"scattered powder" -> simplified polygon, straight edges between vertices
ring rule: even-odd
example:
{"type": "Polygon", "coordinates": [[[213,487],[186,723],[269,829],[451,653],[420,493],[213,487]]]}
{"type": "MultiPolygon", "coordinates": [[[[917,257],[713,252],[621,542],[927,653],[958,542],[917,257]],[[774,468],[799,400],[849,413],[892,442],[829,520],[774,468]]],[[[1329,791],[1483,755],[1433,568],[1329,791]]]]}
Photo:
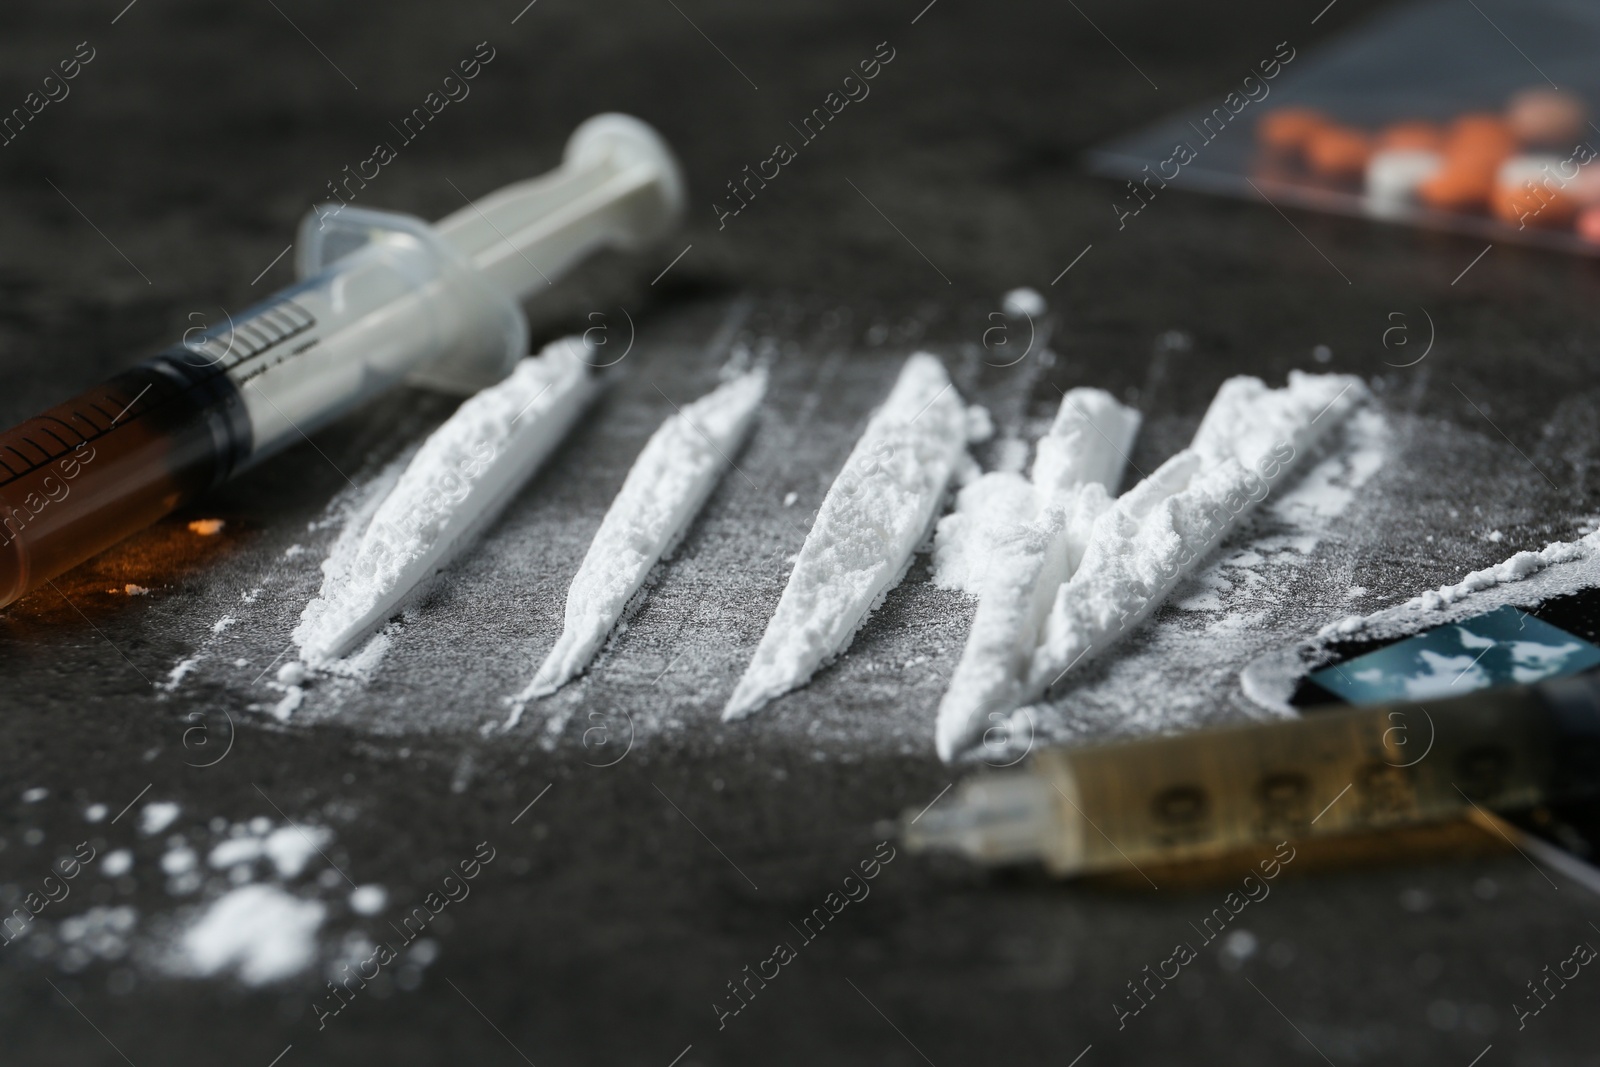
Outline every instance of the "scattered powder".
{"type": "Polygon", "coordinates": [[[1044,314],[1047,309],[1047,304],[1044,297],[1033,288],[1023,287],[1006,292],[1002,300],[1002,308],[1006,315],[1015,318],[1026,316],[1037,317],[1044,314]]]}
{"type": "Polygon", "coordinates": [[[207,857],[207,864],[216,869],[227,868],[264,858],[270,861],[280,878],[290,879],[300,875],[311,858],[332,841],[332,831],[312,825],[284,826],[267,832],[267,826],[258,827],[252,826],[253,836],[231,838],[213,847],[207,857]]]}
{"type": "Polygon", "coordinates": [[[320,901],[300,899],[274,886],[251,884],[234,889],[212,903],[202,916],[183,934],[181,941],[185,969],[206,977],[230,970],[248,985],[262,985],[286,978],[310,966],[316,957],[316,935],[327,910],[320,901]]]}
{"type": "Polygon", "coordinates": [[[222,869],[253,861],[263,854],[261,841],[247,837],[240,837],[224,841],[213,847],[207,858],[208,863],[212,868],[222,869]]]}
{"type": "Polygon", "coordinates": [[[1094,522],[1111,504],[1108,491],[1120,481],[1141,417],[1099,389],[1075,389],[1065,395],[1049,432],[1041,439],[1031,481],[1003,472],[984,475],[960,491],[956,511],[939,522],[935,550],[935,583],[982,594],[964,650],[939,709],[936,738],[940,758],[948,760],[982,736],[992,716],[1007,716],[1021,702],[1027,671],[1057,590],[1078,566],[1094,522]]]}
{"type": "Polygon", "coordinates": [[[147,835],[158,834],[168,828],[177,817],[181,807],[175,802],[152,802],[142,808],[140,814],[140,831],[147,835]]]}
{"type": "Polygon", "coordinates": [[[305,547],[302,544],[296,543],[287,547],[284,553],[284,557],[288,559],[295,559],[306,551],[305,547]]]}
{"type": "Polygon", "coordinates": [[[151,591],[146,587],[131,583],[127,583],[124,587],[124,594],[131,596],[146,595],[151,591]]]}
{"type": "Polygon", "coordinates": [[[225,525],[225,520],[219,519],[200,519],[188,522],[188,529],[195,534],[202,536],[214,536],[221,532],[225,525]]]}
{"type": "Polygon", "coordinates": [[[346,567],[327,560],[321,592],[307,607],[294,634],[303,661],[314,667],[343,654],[383,622],[423,596],[432,577],[449,564],[496,515],[555,448],[601,388],[580,356],[588,347],[576,337],[549,344],[538,357],[525,358],[504,381],[469,398],[419,449],[393,490],[378,507],[346,567]]]}
{"type": "Polygon", "coordinates": [[[303,824],[278,828],[267,835],[263,843],[264,854],[271,860],[280,877],[291,878],[298,876],[312,856],[332,840],[332,832],[323,828],[303,824]]]}
{"type": "Polygon", "coordinates": [[[221,634],[234,624],[236,620],[234,616],[230,615],[224,615],[213,623],[212,630],[213,634],[221,634]]]}
{"type": "Polygon", "coordinates": [[[137,923],[138,911],[130,905],[107,906],[97,905],[80,914],[63,919],[57,927],[57,935],[65,948],[60,957],[60,965],[69,972],[81,970],[95,959],[114,961],[125,958],[129,948],[129,937],[137,923]]]}
{"type": "Polygon", "coordinates": [[[284,696],[270,708],[270,714],[280,722],[287,722],[304,701],[305,691],[300,685],[285,686],[284,696]]]}
{"type": "Polygon", "coordinates": [[[183,659],[170,670],[166,681],[160,685],[162,689],[169,692],[175,690],[189,673],[193,671],[205,657],[203,653],[183,659]]]}
{"type": "Polygon", "coordinates": [[[1273,391],[1256,378],[1238,377],[1225,382],[1205,415],[1193,443],[1116,502],[1096,523],[1081,565],[1059,591],[1030,671],[1029,696],[1040,696],[1081,661],[1102,652],[1138,625],[1195,568],[1238,522],[1326,432],[1337,427],[1368,394],[1357,377],[1290,372],[1288,387],[1273,391]]]}
{"type": "Polygon", "coordinates": [[[196,864],[197,856],[194,850],[180,844],[164,853],[160,862],[161,869],[168,875],[179,875],[193,870],[196,864]]]}
{"type": "Polygon", "coordinates": [[[1504,539],[1504,534],[1498,529],[1490,532],[1487,536],[1487,540],[1496,543],[1501,543],[1504,539]]]}
{"type": "Polygon", "coordinates": [[[805,683],[821,666],[846,650],[860,626],[904,575],[916,547],[926,535],[959,466],[967,461],[968,423],[966,409],[939,360],[927,353],[910,356],[886,402],[874,415],[824,499],[779,602],[753,658],[722,713],[725,721],[747,716],[777,696],[805,683]]]}
{"type": "Polygon", "coordinates": [[[748,434],[767,388],[767,372],[760,368],[730,381],[669,417],[653,435],[633,465],[593,539],[567,594],[563,632],[528,686],[513,699],[510,729],[528,700],[553,693],[587,666],[626,610],[643,589],[652,568],[673,549],[726,470],[748,434]]]}
{"type": "Polygon", "coordinates": [[[369,916],[375,915],[382,911],[387,901],[387,892],[381,885],[363,885],[353,890],[349,896],[349,904],[352,910],[359,914],[369,916]]]}
{"type": "Polygon", "coordinates": [[[290,661],[279,668],[275,676],[279,683],[288,686],[300,685],[305,679],[307,674],[304,664],[297,661],[290,661]]]}
{"type": "Polygon", "coordinates": [[[26,790],[21,794],[22,802],[30,804],[37,803],[47,798],[49,794],[48,788],[44,787],[34,787],[26,790]]]}

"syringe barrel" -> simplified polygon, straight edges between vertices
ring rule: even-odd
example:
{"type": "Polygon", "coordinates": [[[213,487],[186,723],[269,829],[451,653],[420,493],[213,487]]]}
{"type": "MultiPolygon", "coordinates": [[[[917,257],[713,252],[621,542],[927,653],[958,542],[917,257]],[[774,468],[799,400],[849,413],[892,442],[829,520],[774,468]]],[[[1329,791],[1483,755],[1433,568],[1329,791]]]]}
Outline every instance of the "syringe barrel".
{"type": "Polygon", "coordinates": [[[907,824],[906,842],[914,848],[953,849],[990,864],[1038,860],[1055,873],[1067,875],[1202,858],[1290,840],[1360,833],[1462,818],[1478,809],[1516,809],[1600,791],[1600,677],[1586,675],[1528,686],[1492,689],[1446,701],[1311,711],[1299,718],[1104,744],[1040,749],[1023,768],[969,778],[950,799],[907,824]]]}
{"type": "Polygon", "coordinates": [[[249,449],[248,419],[236,388],[226,377],[192,367],[180,356],[164,353],[0,435],[0,607],[10,603],[32,589],[153,522],[224,479],[249,449]]]}
{"type": "MultiPolygon", "coordinates": [[[[1064,870],[1106,870],[1149,861],[1178,861],[1287,840],[1373,831],[1463,817],[1476,805],[1488,810],[1527,807],[1549,799],[1559,778],[1559,739],[1567,732],[1540,689],[1507,688],[1432,705],[1391,705],[1312,712],[1292,721],[1201,731],[1124,744],[1042,750],[1036,770],[1059,786],[1057,814],[1066,830],[1045,862],[1064,870]]],[[[1591,706],[1589,720],[1600,724],[1600,715],[1591,706]]]]}
{"type": "Polygon", "coordinates": [[[402,379],[418,367],[456,351],[504,361],[512,345],[526,346],[518,310],[437,242],[421,220],[367,211],[381,233],[320,273],[237,315],[186,336],[181,344],[0,436],[0,607],[168,513],[236,472],[302,439],[402,379]]]}

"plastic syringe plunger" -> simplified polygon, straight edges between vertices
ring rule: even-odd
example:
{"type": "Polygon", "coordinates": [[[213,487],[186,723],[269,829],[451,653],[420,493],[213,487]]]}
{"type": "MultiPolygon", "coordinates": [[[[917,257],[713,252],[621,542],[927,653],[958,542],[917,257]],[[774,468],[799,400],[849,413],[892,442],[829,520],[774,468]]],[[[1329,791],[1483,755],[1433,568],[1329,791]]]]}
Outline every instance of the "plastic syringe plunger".
{"type": "Polygon", "coordinates": [[[408,215],[333,204],[316,208],[301,224],[296,260],[300,282],[62,405],[0,435],[0,607],[166,514],[221,481],[286,447],[401,381],[466,396],[501,379],[528,350],[527,326],[519,301],[536,295],[584,256],[601,248],[633,249],[667,233],[685,209],[682,171],[658,133],[636,118],[608,113],[588,120],[569,139],[561,167],[541,177],[508,186],[433,224],[408,215]]]}

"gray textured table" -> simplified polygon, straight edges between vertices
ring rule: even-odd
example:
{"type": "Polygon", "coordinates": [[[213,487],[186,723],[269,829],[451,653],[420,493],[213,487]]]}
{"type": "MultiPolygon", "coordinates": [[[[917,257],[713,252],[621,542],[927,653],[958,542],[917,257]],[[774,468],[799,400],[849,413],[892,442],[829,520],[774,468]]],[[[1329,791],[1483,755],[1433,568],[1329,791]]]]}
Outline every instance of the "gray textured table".
{"type": "MultiPolygon", "coordinates": [[[[1498,246],[1455,283],[1481,244],[1168,192],[1119,232],[1111,185],[1082,176],[1074,160],[1090,144],[1225,88],[1283,38],[1308,48],[1370,7],[1346,0],[1319,20],[1275,4],[1017,7],[798,4],[758,11],[696,3],[313,5],[144,1],[0,12],[5,109],[87,38],[95,59],[0,155],[0,419],[16,422],[207,319],[290,280],[284,248],[300,215],[483,39],[496,50],[484,73],[372,182],[358,202],[438,217],[499,184],[549,168],[578,120],[611,108],[655,122],[685,159],[693,191],[689,229],[646,256],[595,261],[531,309],[541,338],[599,321],[638,334],[606,397],[475,551],[395,633],[370,681],[322,680],[282,725],[271,673],[349,501],[450,408],[421,392],[387,398],[1,613],[0,900],[11,908],[85,838],[102,857],[0,964],[0,1059],[21,1064],[598,1063],[1083,1063],[1440,1063],[1600,1063],[1582,978],[1519,1033],[1511,1007],[1530,978],[1594,934],[1595,900],[1509,854],[1288,877],[1240,922],[1252,937],[1213,947],[1121,1031],[1111,1004],[1219,901],[1223,888],[1069,886],[901,854],[818,938],[802,943],[792,928],[883,840],[882,820],[931,801],[954,777],[932,756],[932,716],[973,608],[931,584],[924,556],[835,668],[749,722],[724,728],[716,717],[775,603],[810,514],[906,353],[927,346],[1004,428],[1035,434],[1067,386],[1102,385],[1147,413],[1132,462],[1148,471],[1185,441],[1222,378],[1305,368],[1358,373],[1372,381],[1390,435],[1386,463],[1331,528],[1312,575],[1259,594],[1272,644],[1576,531],[1594,504],[1594,264],[1498,246]],[[593,672],[507,734],[490,730],[555,634],[566,583],[636,451],[674,404],[700,394],[734,345],[773,361],[774,386],[756,433],[647,602],[593,672]],[[326,907],[318,968],[265,987],[163,976],[193,909],[228,888],[218,870],[162,871],[164,855],[211,848],[239,820],[324,827],[323,853],[281,885],[326,907]],[[435,958],[411,957],[318,1028],[323,982],[346,937],[380,939],[483,840],[497,856],[429,929],[435,958]],[[711,203],[884,40],[896,51],[876,80],[721,230],[711,203]],[[1053,363],[993,369],[983,342],[1002,291],[1026,283],[1047,292],[1056,316],[1053,363]],[[128,905],[134,927],[92,961],[70,954],[74,915],[128,905]],[[799,956],[721,1028],[713,1005],[784,940],[799,956]],[[1381,341],[1399,312],[1420,330],[1423,308],[1438,328],[1431,355],[1407,369],[1381,341]],[[386,887],[388,908],[370,917],[348,907],[345,880],[386,887]],[[181,806],[170,827],[140,832],[150,801],[181,806]],[[104,856],[131,849],[131,872],[108,877],[104,856]],[[202,540],[188,522],[224,518],[224,532],[202,540]],[[1368,598],[1322,600],[1334,579],[1368,598]]],[[[1238,715],[1230,664],[1211,672],[1147,672],[1145,729],[1238,715]]],[[[1126,729],[1091,699],[1065,699],[1056,726],[1085,734],[1126,729]]],[[[1176,607],[1154,621],[1172,635],[1193,621],[1176,607]]],[[[1144,637],[1126,655],[1155,662],[1160,638],[1144,637]]]]}

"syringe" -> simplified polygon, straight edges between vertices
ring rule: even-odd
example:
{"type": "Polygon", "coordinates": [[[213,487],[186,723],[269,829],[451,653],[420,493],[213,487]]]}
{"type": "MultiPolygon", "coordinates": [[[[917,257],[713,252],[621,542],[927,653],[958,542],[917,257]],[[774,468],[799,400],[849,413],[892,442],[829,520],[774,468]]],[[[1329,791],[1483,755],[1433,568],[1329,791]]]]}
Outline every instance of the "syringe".
{"type": "Polygon", "coordinates": [[[519,304],[581,258],[600,247],[634,248],[664,234],[681,218],[685,201],[681,169],[663,140],[648,124],[616,113],[586,120],[569,139],[559,169],[507,187],[431,225],[412,216],[339,205],[314,210],[301,224],[296,255],[298,284],[0,435],[0,607],[402,381],[464,395],[500,380],[528,350],[528,328],[519,304]]]}
{"type": "Polygon", "coordinates": [[[1588,674],[1521,687],[1485,690],[1448,701],[1312,711],[1299,718],[1108,744],[1040,749],[1018,770],[981,774],[965,781],[952,798],[921,813],[907,811],[901,832],[911,850],[950,849],[994,866],[1036,861],[1060,876],[1203,858],[1287,840],[1351,834],[1473,816],[1475,809],[1513,809],[1600,792],[1600,676],[1588,674]]]}

